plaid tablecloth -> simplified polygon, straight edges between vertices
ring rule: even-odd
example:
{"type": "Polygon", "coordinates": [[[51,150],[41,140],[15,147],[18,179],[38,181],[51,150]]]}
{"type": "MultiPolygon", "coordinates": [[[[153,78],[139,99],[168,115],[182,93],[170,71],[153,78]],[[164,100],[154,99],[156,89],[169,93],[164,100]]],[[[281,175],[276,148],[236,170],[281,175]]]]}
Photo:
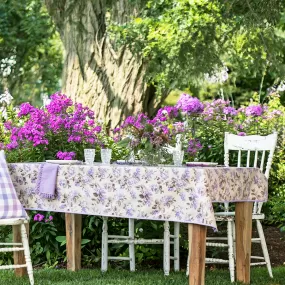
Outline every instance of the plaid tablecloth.
{"type": "Polygon", "coordinates": [[[12,183],[3,151],[0,151],[0,219],[22,218],[26,218],[28,216],[27,215],[17,196],[16,192],[12,183]]]}
{"type": "Polygon", "coordinates": [[[35,187],[39,168],[39,164],[10,164],[9,168],[12,179],[20,200],[26,209],[107,216],[155,220],[164,220],[200,224],[216,228],[212,202],[258,201],[263,202],[267,200],[267,180],[259,169],[251,168],[198,168],[176,167],[153,167],[112,165],[108,166],[100,165],[89,166],[85,165],[60,165],[58,173],[55,199],[45,199],[36,194],[35,187]]]}

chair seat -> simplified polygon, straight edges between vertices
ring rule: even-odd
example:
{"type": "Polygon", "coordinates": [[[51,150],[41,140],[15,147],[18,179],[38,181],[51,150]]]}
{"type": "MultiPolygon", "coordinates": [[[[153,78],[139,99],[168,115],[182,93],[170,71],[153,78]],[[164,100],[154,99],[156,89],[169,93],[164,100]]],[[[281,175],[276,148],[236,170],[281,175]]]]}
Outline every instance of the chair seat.
{"type": "MultiPolygon", "coordinates": [[[[216,212],[215,215],[216,220],[219,221],[225,221],[234,220],[235,214],[235,212],[216,212]]],[[[263,220],[265,219],[265,215],[262,213],[260,214],[253,214],[252,217],[253,220],[263,220]]]]}

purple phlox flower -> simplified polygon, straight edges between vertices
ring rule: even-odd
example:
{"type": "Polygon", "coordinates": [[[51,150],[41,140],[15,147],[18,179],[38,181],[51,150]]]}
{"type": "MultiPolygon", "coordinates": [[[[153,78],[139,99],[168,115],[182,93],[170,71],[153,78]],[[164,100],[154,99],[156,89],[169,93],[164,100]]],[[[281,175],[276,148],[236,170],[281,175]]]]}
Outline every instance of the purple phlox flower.
{"type": "Polygon", "coordinates": [[[240,132],[239,131],[238,136],[246,136],[246,133],[244,132],[240,132]]]}
{"type": "Polygon", "coordinates": [[[190,155],[195,155],[198,151],[202,149],[203,147],[200,142],[199,139],[190,139],[188,143],[188,147],[186,151],[190,155]]]}
{"type": "Polygon", "coordinates": [[[34,217],[34,221],[39,221],[40,222],[45,218],[44,215],[38,213],[38,215],[37,213],[34,217]]]}
{"type": "Polygon", "coordinates": [[[135,117],[134,116],[130,116],[126,118],[122,125],[122,128],[124,128],[128,126],[129,125],[133,125],[135,122],[135,117]]]}
{"type": "Polygon", "coordinates": [[[177,108],[173,106],[166,106],[164,107],[159,109],[155,117],[155,118],[161,120],[159,121],[164,121],[168,119],[169,118],[175,118],[177,117],[179,112],[178,113],[178,108],[177,108]]]}
{"type": "Polygon", "coordinates": [[[277,117],[279,117],[283,115],[283,112],[279,110],[274,110],[270,112],[269,112],[267,117],[270,119],[277,117]]]}
{"type": "Polygon", "coordinates": [[[223,112],[224,114],[228,115],[232,115],[233,116],[237,115],[237,110],[233,107],[224,107],[223,112]]]}
{"type": "Polygon", "coordinates": [[[18,114],[18,117],[21,117],[29,114],[35,111],[37,109],[31,105],[29,104],[31,103],[24,103],[20,105],[20,110],[18,114]]]}
{"type": "Polygon", "coordinates": [[[48,143],[48,141],[45,136],[45,131],[43,126],[34,122],[29,120],[30,121],[27,121],[23,127],[19,128],[17,135],[18,140],[27,140],[33,143],[33,146],[35,146],[43,144],[47,145],[48,143]]]}
{"type": "Polygon", "coordinates": [[[102,127],[100,126],[96,126],[94,129],[95,132],[100,133],[102,129],[102,127]]]}
{"type": "Polygon", "coordinates": [[[62,160],[72,160],[76,155],[76,153],[74,152],[64,152],[58,151],[56,155],[56,157],[62,160]]]}
{"type": "Polygon", "coordinates": [[[113,132],[114,134],[120,132],[121,128],[119,127],[115,128],[114,127],[113,132]]]}
{"type": "Polygon", "coordinates": [[[50,96],[51,101],[49,105],[46,106],[46,108],[50,114],[57,114],[61,113],[66,112],[67,108],[73,105],[73,104],[72,100],[65,95],[59,92],[50,96]]]}
{"type": "Polygon", "coordinates": [[[8,150],[12,150],[17,148],[18,146],[18,145],[17,141],[13,140],[11,142],[6,145],[6,147],[8,150]]]}
{"type": "Polygon", "coordinates": [[[253,106],[249,106],[245,108],[245,112],[246,116],[261,116],[263,114],[263,110],[264,111],[262,106],[260,105],[251,105],[253,106]]]}
{"type": "Polygon", "coordinates": [[[190,96],[191,95],[186,94],[182,94],[177,103],[175,107],[180,110],[189,114],[202,113],[204,109],[204,105],[203,104],[198,98],[190,96]]]}
{"type": "Polygon", "coordinates": [[[12,130],[12,122],[10,121],[6,121],[4,124],[5,129],[8,130],[12,130]]]}
{"type": "Polygon", "coordinates": [[[210,105],[214,107],[219,107],[223,108],[229,105],[230,103],[230,101],[229,100],[217,99],[210,103],[210,105]]]}
{"type": "Polygon", "coordinates": [[[148,119],[147,115],[141,113],[136,116],[130,116],[126,118],[126,119],[121,126],[123,129],[129,126],[132,126],[136,128],[137,129],[143,129],[145,128],[145,124],[148,120],[148,119]]]}
{"type": "Polygon", "coordinates": [[[173,124],[173,133],[174,135],[180,133],[184,133],[185,129],[184,123],[182,122],[177,122],[173,124]]]}

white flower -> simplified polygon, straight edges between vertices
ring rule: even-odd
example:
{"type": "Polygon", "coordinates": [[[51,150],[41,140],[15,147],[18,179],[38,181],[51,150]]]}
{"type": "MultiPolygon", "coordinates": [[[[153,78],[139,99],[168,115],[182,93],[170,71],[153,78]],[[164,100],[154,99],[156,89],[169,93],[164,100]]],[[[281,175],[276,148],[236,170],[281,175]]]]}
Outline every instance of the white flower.
{"type": "Polygon", "coordinates": [[[211,75],[207,73],[204,76],[206,81],[207,81],[211,84],[217,83],[221,84],[228,80],[228,69],[225,65],[221,70],[216,70],[218,71],[211,75]]]}
{"type": "Polygon", "coordinates": [[[167,116],[168,114],[167,110],[163,110],[162,113],[162,115],[167,116]]]}
{"type": "Polygon", "coordinates": [[[283,82],[285,81],[281,82],[277,89],[277,91],[281,92],[285,91],[285,82],[283,82]]]}
{"type": "Polygon", "coordinates": [[[9,93],[8,89],[3,93],[5,94],[1,94],[0,97],[0,103],[3,103],[1,104],[6,103],[8,105],[10,105],[13,99],[12,95],[9,93]]]}

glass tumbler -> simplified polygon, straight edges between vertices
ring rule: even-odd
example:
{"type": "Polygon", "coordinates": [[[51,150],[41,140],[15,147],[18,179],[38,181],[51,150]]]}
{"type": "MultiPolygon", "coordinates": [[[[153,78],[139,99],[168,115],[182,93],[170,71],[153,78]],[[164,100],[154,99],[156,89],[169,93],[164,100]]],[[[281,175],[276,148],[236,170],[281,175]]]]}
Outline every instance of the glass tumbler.
{"type": "Polygon", "coordinates": [[[173,150],[173,162],[175,166],[182,166],[182,164],[184,156],[184,151],[180,150],[173,150]]]}
{"type": "Polygon", "coordinates": [[[84,149],[84,155],[85,163],[88,165],[92,165],[94,161],[95,157],[95,149],[84,149]]]}
{"type": "Polygon", "coordinates": [[[110,164],[112,151],[111,149],[101,149],[101,160],[103,164],[110,164]]]}

